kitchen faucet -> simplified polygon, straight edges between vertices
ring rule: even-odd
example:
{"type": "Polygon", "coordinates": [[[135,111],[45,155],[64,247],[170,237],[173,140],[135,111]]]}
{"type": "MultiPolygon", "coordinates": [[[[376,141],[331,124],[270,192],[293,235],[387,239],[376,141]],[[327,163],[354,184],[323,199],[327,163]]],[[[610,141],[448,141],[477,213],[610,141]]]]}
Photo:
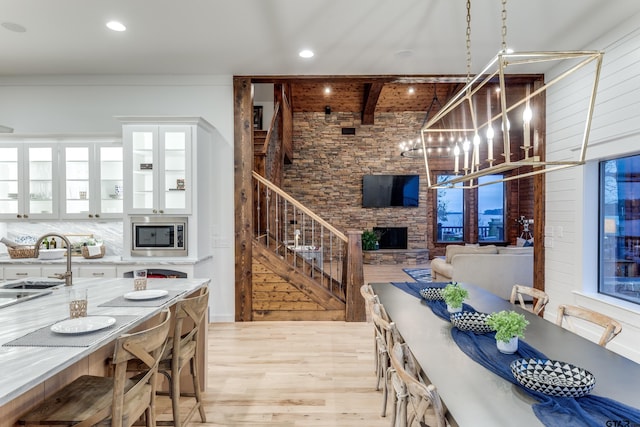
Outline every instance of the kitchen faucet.
{"type": "Polygon", "coordinates": [[[65,273],[57,273],[53,275],[59,279],[65,279],[65,286],[72,286],[72,281],[71,258],[72,257],[71,250],[71,245],[69,240],[64,236],[59,234],[53,233],[49,233],[43,235],[39,237],[35,244],[35,252],[34,257],[38,258],[39,254],[40,246],[45,237],[58,237],[63,240],[66,246],[67,254],[66,266],[67,270],[65,273]]]}

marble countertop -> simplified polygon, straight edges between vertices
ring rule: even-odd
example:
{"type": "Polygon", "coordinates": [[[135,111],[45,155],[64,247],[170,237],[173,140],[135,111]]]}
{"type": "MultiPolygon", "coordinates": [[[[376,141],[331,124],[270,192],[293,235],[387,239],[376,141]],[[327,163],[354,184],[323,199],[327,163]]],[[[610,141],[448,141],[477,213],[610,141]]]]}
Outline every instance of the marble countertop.
{"type": "MultiPolygon", "coordinates": [[[[81,264],[99,264],[112,265],[125,264],[129,265],[134,264],[151,264],[174,265],[191,265],[196,264],[212,257],[211,256],[200,259],[196,259],[187,257],[182,258],[176,257],[167,258],[161,257],[125,258],[118,256],[105,256],[101,258],[87,259],[81,256],[74,256],[72,259],[72,265],[81,264]]],[[[21,265],[66,265],[66,258],[64,257],[59,259],[47,260],[32,258],[17,258],[13,259],[6,255],[0,256],[0,264],[21,265]]]]}
{"type": "MultiPolygon", "coordinates": [[[[51,289],[51,294],[46,295],[0,309],[0,366],[2,366],[2,381],[0,381],[0,405],[3,405],[92,353],[97,349],[112,341],[124,331],[120,329],[116,329],[99,341],[88,347],[26,347],[4,346],[4,344],[37,330],[68,318],[68,306],[66,302],[66,291],[68,287],[61,285],[51,289]]],[[[152,317],[166,306],[171,305],[192,291],[208,284],[210,279],[148,279],[148,289],[161,289],[180,292],[176,298],[168,299],[162,306],[152,307],[99,307],[99,305],[133,290],[133,279],[121,278],[117,279],[76,279],[72,288],[86,288],[88,292],[88,315],[116,316],[121,315],[136,316],[134,321],[126,325],[126,331],[152,317]]]]}

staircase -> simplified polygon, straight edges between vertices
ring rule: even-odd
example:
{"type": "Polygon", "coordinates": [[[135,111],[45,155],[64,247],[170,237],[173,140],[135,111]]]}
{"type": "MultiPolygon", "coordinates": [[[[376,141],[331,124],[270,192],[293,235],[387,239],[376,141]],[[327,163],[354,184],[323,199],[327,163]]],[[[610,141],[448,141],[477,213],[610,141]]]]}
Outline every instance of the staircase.
{"type": "Polygon", "coordinates": [[[254,172],[254,230],[252,272],[252,320],[364,320],[363,302],[359,295],[359,289],[363,282],[360,232],[351,232],[346,235],[333,227],[272,183],[254,172]]]}
{"type": "Polygon", "coordinates": [[[251,295],[244,294],[241,299],[250,303],[252,320],[332,320],[365,321],[364,302],[360,295],[360,287],[363,283],[361,236],[361,231],[340,232],[280,188],[283,177],[284,163],[293,161],[292,126],[292,111],[287,94],[287,87],[279,87],[274,92],[275,101],[274,112],[268,131],[253,130],[253,232],[251,268],[251,295]]]}

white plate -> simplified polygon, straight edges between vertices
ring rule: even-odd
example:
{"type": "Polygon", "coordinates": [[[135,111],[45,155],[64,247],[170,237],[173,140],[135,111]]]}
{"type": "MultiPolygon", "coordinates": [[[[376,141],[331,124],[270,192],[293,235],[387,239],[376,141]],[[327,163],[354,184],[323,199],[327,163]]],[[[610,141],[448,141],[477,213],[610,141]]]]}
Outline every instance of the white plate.
{"type": "Polygon", "coordinates": [[[164,290],[143,290],[141,291],[135,291],[127,293],[124,296],[125,299],[134,300],[146,300],[158,298],[168,295],[168,291],[164,290]]]}
{"type": "Polygon", "coordinates": [[[78,334],[92,332],[106,328],[116,323],[116,318],[105,316],[88,316],[90,317],[85,317],[69,319],[55,324],[50,327],[51,331],[62,334],[78,334]]]}

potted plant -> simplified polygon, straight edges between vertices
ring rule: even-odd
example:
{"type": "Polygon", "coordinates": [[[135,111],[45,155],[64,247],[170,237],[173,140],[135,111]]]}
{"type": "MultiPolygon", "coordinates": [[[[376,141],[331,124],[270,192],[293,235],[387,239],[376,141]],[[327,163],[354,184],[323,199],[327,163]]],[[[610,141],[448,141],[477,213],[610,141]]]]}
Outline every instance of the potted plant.
{"type": "Polygon", "coordinates": [[[378,240],[380,236],[372,230],[365,230],[362,234],[361,241],[362,239],[362,246],[363,250],[375,250],[379,247],[378,244],[378,240]]]}
{"type": "Polygon", "coordinates": [[[492,313],[486,318],[486,323],[496,331],[495,337],[498,350],[503,353],[510,354],[514,353],[518,347],[518,338],[524,338],[524,332],[529,321],[525,319],[524,315],[518,313],[514,311],[503,310],[503,311],[492,313]]]}
{"type": "Polygon", "coordinates": [[[462,304],[465,299],[468,298],[468,291],[460,286],[455,282],[453,282],[446,285],[442,291],[442,295],[444,300],[447,305],[447,308],[450,313],[459,312],[462,310],[462,304]]]}

